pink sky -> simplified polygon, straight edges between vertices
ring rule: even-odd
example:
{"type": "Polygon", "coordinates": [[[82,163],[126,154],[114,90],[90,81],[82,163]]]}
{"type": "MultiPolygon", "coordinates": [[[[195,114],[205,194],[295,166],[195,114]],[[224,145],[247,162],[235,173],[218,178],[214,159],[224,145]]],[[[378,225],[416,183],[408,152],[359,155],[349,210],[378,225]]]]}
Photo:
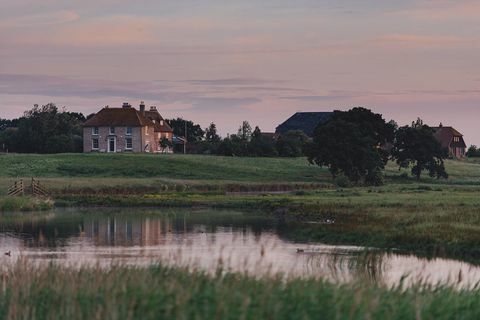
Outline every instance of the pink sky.
{"type": "Polygon", "coordinates": [[[91,113],[106,105],[119,106],[126,100],[136,106],[142,99],[149,105],[156,105],[165,117],[185,117],[206,126],[213,120],[223,135],[235,132],[242,120],[247,120],[269,132],[296,111],[327,111],[358,106],[368,107],[401,124],[408,124],[419,116],[432,126],[441,123],[454,126],[464,133],[467,144],[480,144],[480,133],[478,129],[480,92],[480,3],[469,0],[414,0],[394,1],[372,0],[296,0],[235,1],[231,0],[178,1],[76,0],[71,1],[49,0],[42,1],[26,0],[22,1],[1,1],[0,9],[0,118],[17,117],[34,104],[53,102],[70,110],[91,113]]]}

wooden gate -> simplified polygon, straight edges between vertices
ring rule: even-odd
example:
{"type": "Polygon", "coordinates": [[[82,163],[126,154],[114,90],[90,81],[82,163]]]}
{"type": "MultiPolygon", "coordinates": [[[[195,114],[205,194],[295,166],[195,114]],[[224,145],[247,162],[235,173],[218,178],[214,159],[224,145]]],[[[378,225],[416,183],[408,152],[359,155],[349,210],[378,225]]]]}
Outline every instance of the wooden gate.
{"type": "Polygon", "coordinates": [[[20,181],[15,181],[13,185],[9,188],[7,194],[10,196],[24,195],[25,193],[24,185],[23,180],[18,180],[20,181]]]}

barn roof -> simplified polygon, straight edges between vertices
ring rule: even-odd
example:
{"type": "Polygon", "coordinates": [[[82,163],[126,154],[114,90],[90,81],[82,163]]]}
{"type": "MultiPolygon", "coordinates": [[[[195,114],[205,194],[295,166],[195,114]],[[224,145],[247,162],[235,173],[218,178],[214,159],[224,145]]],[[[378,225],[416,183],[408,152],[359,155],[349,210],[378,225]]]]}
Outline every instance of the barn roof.
{"type": "Polygon", "coordinates": [[[154,125],[152,121],[144,116],[141,112],[131,107],[123,108],[113,108],[105,107],[96,114],[91,118],[84,123],[84,127],[92,127],[107,126],[111,127],[122,126],[129,126],[133,127],[138,126],[152,126],[154,125]]]}
{"type": "Polygon", "coordinates": [[[444,126],[440,126],[442,127],[432,127],[433,131],[434,129],[434,134],[435,138],[439,141],[443,148],[454,147],[461,147],[466,148],[466,145],[463,139],[463,135],[458,131],[452,127],[444,126]],[[453,141],[453,137],[457,137],[462,138],[457,142],[453,141]]]}
{"type": "Polygon", "coordinates": [[[283,134],[289,131],[296,130],[300,130],[304,132],[308,136],[313,136],[314,130],[318,125],[326,122],[330,119],[334,112],[297,112],[292,116],[276,128],[276,134],[283,134]]]}

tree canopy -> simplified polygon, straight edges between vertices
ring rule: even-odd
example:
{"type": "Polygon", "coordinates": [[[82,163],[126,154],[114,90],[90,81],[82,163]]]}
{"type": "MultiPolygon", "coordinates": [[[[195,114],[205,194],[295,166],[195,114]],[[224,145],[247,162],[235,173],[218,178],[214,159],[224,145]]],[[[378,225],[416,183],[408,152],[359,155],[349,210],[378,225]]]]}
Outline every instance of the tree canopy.
{"type": "Polygon", "coordinates": [[[388,160],[388,147],[394,140],[395,124],[391,122],[387,123],[380,114],[376,114],[366,108],[354,108],[348,111],[335,111],[331,119],[327,122],[318,126],[315,131],[313,141],[308,147],[306,151],[309,161],[320,166],[327,166],[334,177],[341,173],[345,175],[350,181],[356,182],[363,181],[368,184],[380,184],[383,178],[381,173],[388,160]]]}
{"type": "Polygon", "coordinates": [[[198,142],[203,140],[205,133],[199,124],[195,124],[193,121],[187,120],[180,118],[176,118],[174,119],[166,119],[167,123],[170,125],[173,130],[174,135],[181,136],[185,136],[185,126],[187,131],[187,142],[192,143],[198,142]]]}
{"type": "Polygon", "coordinates": [[[11,152],[36,153],[81,152],[83,148],[82,129],[82,125],[85,120],[83,114],[63,110],[59,111],[55,104],[51,103],[41,106],[36,105],[30,110],[25,112],[23,117],[11,122],[10,124],[15,124],[14,128],[3,130],[0,136],[0,140],[7,150],[11,152]]]}
{"type": "Polygon", "coordinates": [[[392,156],[396,161],[400,168],[408,168],[411,166],[411,173],[418,179],[420,179],[422,171],[427,171],[431,177],[444,178],[448,177],[445,169],[443,160],[447,158],[448,154],[448,150],[442,148],[439,142],[433,136],[433,129],[426,125],[419,119],[410,126],[406,126],[399,128],[396,132],[396,137],[394,147],[392,151],[392,156]]]}

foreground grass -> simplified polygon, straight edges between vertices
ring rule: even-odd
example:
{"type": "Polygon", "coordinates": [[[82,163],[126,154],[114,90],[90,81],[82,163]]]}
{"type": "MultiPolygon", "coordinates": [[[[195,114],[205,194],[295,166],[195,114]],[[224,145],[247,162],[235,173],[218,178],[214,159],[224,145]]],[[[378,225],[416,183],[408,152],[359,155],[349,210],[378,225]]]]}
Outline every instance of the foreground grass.
{"type": "Polygon", "coordinates": [[[18,263],[3,273],[0,295],[0,318],[17,319],[247,319],[451,319],[478,319],[480,315],[480,290],[466,290],[458,291],[450,287],[426,287],[421,285],[405,290],[398,288],[390,289],[372,284],[356,283],[339,285],[320,280],[292,279],[285,281],[278,277],[271,277],[256,279],[241,274],[225,274],[219,271],[215,276],[196,271],[190,272],[182,269],[157,266],[138,268],[117,266],[109,269],[91,268],[71,269],[52,265],[48,267],[33,267],[23,263],[18,263]]]}

